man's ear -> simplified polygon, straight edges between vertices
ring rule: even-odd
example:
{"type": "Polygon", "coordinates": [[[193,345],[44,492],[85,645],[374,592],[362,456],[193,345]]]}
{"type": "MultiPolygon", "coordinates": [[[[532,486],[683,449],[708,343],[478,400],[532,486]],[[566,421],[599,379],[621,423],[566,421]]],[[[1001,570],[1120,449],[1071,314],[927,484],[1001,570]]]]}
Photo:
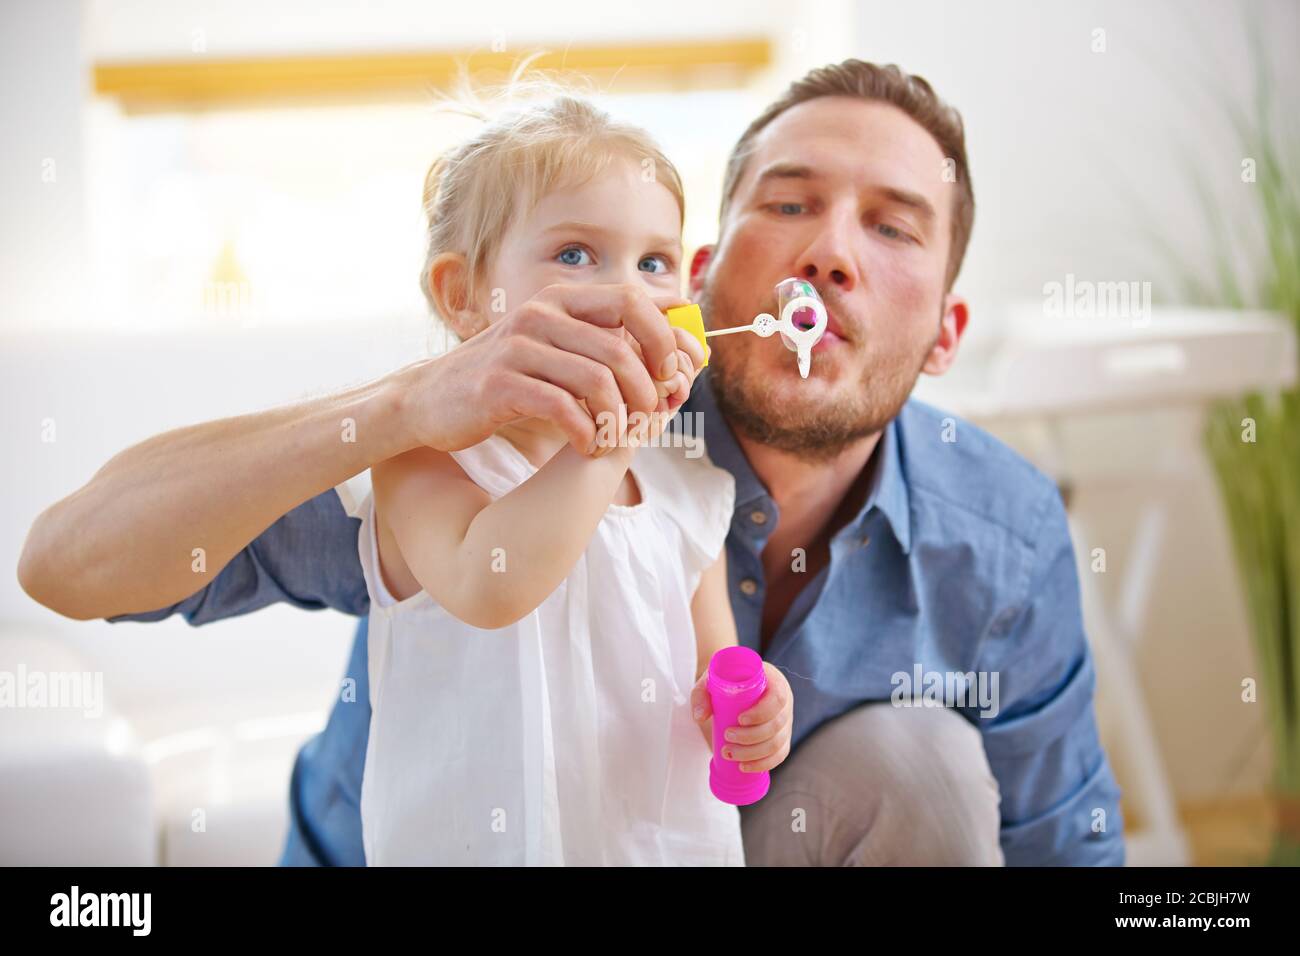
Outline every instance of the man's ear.
{"type": "Polygon", "coordinates": [[[693,255],[690,266],[689,279],[690,297],[696,300],[702,288],[703,281],[715,249],[715,244],[707,244],[698,248],[693,255]]]}
{"type": "Polygon", "coordinates": [[[930,375],[943,375],[955,361],[960,341],[965,331],[969,317],[969,307],[962,297],[951,293],[945,296],[944,307],[938,334],[921,370],[930,375]]]}
{"type": "Polygon", "coordinates": [[[472,279],[467,259],[459,253],[440,253],[431,262],[426,280],[437,313],[460,339],[464,340],[486,327],[486,322],[472,310],[472,279]]]}

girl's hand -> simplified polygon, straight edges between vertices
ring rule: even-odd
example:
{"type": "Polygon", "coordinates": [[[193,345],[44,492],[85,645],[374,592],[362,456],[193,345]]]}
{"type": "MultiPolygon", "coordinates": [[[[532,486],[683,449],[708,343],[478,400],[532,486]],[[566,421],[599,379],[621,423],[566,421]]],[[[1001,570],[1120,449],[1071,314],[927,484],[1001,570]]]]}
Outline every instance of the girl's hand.
{"type": "MultiPolygon", "coordinates": [[[[770,770],[783,762],[789,754],[793,719],[793,695],[787,680],[779,668],[764,660],[763,664],[767,682],[765,693],[754,706],[738,715],[739,725],[728,728],[725,733],[726,743],[722,757],[740,762],[740,771],[757,773],[770,770]]],[[[690,702],[693,717],[702,730],[708,732],[708,724],[712,717],[711,702],[707,687],[707,668],[691,691],[690,702]]]]}
{"type": "Polygon", "coordinates": [[[667,409],[674,412],[690,395],[690,389],[703,366],[707,356],[706,348],[692,335],[682,328],[673,327],[673,332],[676,343],[678,366],[678,372],[670,381],[656,384],[660,396],[667,399],[667,409]]]}
{"type": "MultiPolygon", "coordinates": [[[[705,360],[706,352],[697,339],[684,329],[674,327],[672,331],[675,339],[678,370],[668,381],[655,383],[658,396],[657,406],[647,425],[635,437],[638,442],[658,437],[681,405],[689,398],[691,388],[705,360]]],[[[638,347],[633,339],[628,342],[634,350],[638,347]]],[[[629,436],[633,436],[633,430],[629,428],[629,436]]]]}

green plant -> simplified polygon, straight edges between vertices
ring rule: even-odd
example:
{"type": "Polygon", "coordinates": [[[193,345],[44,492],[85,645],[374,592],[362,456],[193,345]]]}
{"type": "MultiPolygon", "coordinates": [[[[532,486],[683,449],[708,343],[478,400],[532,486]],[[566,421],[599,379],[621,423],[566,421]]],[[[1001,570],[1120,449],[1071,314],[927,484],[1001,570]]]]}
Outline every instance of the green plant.
{"type": "MultiPolygon", "coordinates": [[[[1259,668],[1258,695],[1265,709],[1275,757],[1274,787],[1282,822],[1269,863],[1300,866],[1300,677],[1300,389],[1293,388],[1277,396],[1254,394],[1217,403],[1209,412],[1205,441],[1226,507],[1237,564],[1248,607],[1259,668]]],[[[1286,172],[1300,169],[1300,151],[1293,136],[1282,141],[1274,127],[1274,83],[1258,23],[1252,30],[1256,75],[1253,101],[1247,109],[1220,95],[1220,101],[1240,142],[1243,161],[1243,188],[1250,190],[1248,229],[1231,229],[1232,219],[1220,209],[1200,172],[1192,169],[1192,182],[1214,244],[1213,269],[1208,276],[1184,262],[1176,262],[1182,297],[1194,303],[1233,308],[1265,308],[1287,316],[1300,339],[1300,196],[1286,172]],[[1246,177],[1247,160],[1254,160],[1254,182],[1246,177]]]]}

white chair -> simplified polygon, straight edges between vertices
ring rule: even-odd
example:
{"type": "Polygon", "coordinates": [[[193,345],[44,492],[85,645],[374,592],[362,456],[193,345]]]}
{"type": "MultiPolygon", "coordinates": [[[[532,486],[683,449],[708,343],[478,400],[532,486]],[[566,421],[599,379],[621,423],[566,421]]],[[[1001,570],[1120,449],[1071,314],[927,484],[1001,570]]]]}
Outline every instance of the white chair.
{"type": "Polygon", "coordinates": [[[149,769],[129,725],[102,696],[102,675],[83,657],[61,642],[46,635],[0,638],[0,679],[8,682],[0,712],[0,865],[85,866],[155,864],[159,856],[149,769]]]}

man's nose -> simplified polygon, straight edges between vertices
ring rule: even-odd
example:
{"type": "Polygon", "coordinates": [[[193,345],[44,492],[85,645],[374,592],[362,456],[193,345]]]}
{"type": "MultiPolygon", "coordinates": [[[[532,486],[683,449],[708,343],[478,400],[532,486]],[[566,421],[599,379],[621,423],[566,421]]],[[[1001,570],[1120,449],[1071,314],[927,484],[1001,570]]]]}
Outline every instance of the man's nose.
{"type": "Polygon", "coordinates": [[[797,262],[797,274],[803,278],[833,284],[843,293],[851,292],[858,284],[859,278],[852,254],[853,244],[857,237],[858,226],[856,221],[846,214],[837,214],[825,218],[817,224],[817,231],[797,262]]]}

